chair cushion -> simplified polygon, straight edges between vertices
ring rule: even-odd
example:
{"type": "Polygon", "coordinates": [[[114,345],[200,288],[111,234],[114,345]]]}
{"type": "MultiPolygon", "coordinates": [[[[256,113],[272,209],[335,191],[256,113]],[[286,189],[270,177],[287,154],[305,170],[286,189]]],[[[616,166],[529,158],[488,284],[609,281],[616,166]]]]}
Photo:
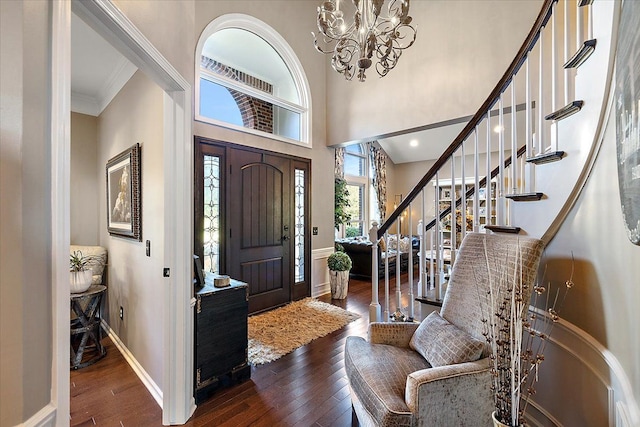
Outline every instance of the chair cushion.
{"type": "Polygon", "coordinates": [[[429,363],[419,354],[408,348],[402,348],[381,344],[372,344],[360,337],[349,336],[346,341],[345,350],[345,367],[352,392],[357,395],[361,403],[375,421],[377,426],[411,426],[413,422],[413,415],[405,403],[405,391],[407,377],[410,373],[430,367],[429,363]]]}
{"type": "Polygon", "coordinates": [[[434,311],[428,317],[424,319],[416,330],[410,341],[410,347],[422,355],[431,365],[435,367],[460,363],[478,360],[482,354],[484,344],[481,340],[477,339],[441,317],[439,313],[434,311]]]}

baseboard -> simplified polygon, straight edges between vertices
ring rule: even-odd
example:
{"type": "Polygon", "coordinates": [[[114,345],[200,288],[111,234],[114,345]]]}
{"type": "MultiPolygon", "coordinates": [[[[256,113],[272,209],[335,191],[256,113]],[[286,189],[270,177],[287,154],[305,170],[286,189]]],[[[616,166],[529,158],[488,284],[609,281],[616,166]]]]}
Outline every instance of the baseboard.
{"type": "Polygon", "coordinates": [[[148,390],[162,410],[163,405],[163,393],[151,377],[139,363],[134,356],[104,320],[102,320],[102,324],[103,328],[107,333],[109,337],[125,359],[148,390]]]}
{"type": "Polygon", "coordinates": [[[51,402],[35,414],[28,420],[17,426],[24,427],[55,427],[56,423],[56,408],[51,402]]]}
{"type": "Polygon", "coordinates": [[[328,247],[326,248],[321,248],[312,250],[311,259],[312,257],[312,297],[316,297],[330,293],[329,272],[327,265],[327,259],[334,251],[334,247],[328,247]]]}

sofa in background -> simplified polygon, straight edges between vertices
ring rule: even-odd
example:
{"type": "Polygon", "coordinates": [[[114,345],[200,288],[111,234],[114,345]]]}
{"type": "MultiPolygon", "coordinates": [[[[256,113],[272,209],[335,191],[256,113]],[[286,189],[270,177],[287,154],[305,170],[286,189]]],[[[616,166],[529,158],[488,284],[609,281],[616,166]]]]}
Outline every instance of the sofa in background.
{"type": "MultiPolygon", "coordinates": [[[[350,277],[365,280],[370,280],[372,276],[372,242],[365,237],[337,239],[336,243],[340,244],[352,261],[352,268],[350,272],[350,277]]],[[[382,243],[378,245],[378,268],[379,278],[383,278],[385,274],[385,258],[389,255],[389,276],[395,275],[396,271],[397,246],[395,235],[389,235],[389,249],[382,243]]],[[[416,237],[401,236],[400,245],[400,266],[401,272],[406,272],[409,264],[409,253],[411,253],[412,265],[418,264],[419,239],[416,237]]]]}

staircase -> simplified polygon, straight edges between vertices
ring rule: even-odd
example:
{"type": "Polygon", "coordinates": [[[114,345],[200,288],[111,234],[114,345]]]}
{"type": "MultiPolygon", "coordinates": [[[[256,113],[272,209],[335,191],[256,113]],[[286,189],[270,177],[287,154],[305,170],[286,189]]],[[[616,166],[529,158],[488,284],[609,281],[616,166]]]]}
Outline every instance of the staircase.
{"type": "MultiPolygon", "coordinates": [[[[395,306],[391,302],[388,274],[384,280],[385,297],[382,306],[378,300],[377,243],[380,239],[388,240],[390,234],[416,234],[420,237],[418,295],[409,294],[409,300],[428,298],[437,304],[445,293],[447,265],[453,265],[457,249],[467,232],[503,232],[524,234],[542,238],[547,244],[554,235],[580,192],[600,146],[601,133],[611,105],[610,86],[614,55],[616,2],[585,0],[545,0],[537,19],[513,61],[486,100],[461,132],[383,224],[370,230],[369,237],[374,242],[370,321],[381,321],[413,319],[413,304],[409,304],[408,313],[402,313],[399,270],[396,274],[395,306]],[[461,224],[459,232],[452,232],[446,224],[461,224]],[[449,198],[444,199],[443,184],[450,185],[449,198]],[[471,224],[465,227],[468,217],[471,224]]],[[[409,268],[409,283],[414,283],[413,271],[409,268]]]]}

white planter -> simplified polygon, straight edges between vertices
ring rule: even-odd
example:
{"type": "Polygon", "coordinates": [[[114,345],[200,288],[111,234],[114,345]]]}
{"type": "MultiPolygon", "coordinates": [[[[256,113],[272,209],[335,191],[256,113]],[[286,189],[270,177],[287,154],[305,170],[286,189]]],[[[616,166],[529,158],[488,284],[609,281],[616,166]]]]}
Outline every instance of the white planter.
{"type": "Polygon", "coordinates": [[[80,293],[84,292],[91,286],[92,278],[92,269],[89,269],[76,272],[70,272],[70,293],[80,293]]]}
{"type": "Polygon", "coordinates": [[[346,298],[348,290],[349,270],[345,271],[330,271],[330,281],[331,293],[332,299],[342,299],[346,298]]]}

